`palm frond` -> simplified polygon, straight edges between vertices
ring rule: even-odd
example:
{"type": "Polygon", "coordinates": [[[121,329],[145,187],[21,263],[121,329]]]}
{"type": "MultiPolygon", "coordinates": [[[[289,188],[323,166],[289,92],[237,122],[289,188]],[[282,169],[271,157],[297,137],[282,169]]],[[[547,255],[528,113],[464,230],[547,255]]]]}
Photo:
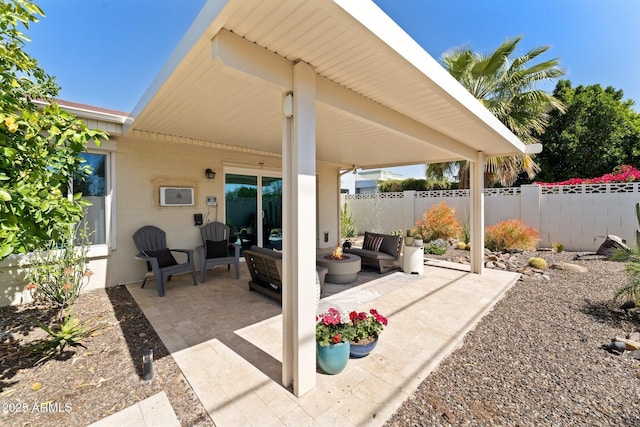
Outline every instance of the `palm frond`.
{"type": "MultiPolygon", "coordinates": [[[[543,133],[549,123],[551,111],[565,112],[565,108],[562,102],[553,96],[536,88],[538,83],[562,76],[565,72],[559,65],[559,59],[546,60],[532,65],[531,61],[548,51],[550,46],[539,46],[529,50],[526,54],[511,58],[523,36],[506,39],[495,51],[487,54],[479,54],[466,47],[452,49],[443,54],[442,60],[449,72],[455,78],[512,132],[526,144],[537,142],[537,136],[543,133]]],[[[511,186],[521,172],[525,172],[532,179],[540,168],[530,156],[521,156],[489,158],[486,163],[486,172],[491,176],[489,180],[511,186]]],[[[467,169],[460,168],[461,177],[467,169]]]]}

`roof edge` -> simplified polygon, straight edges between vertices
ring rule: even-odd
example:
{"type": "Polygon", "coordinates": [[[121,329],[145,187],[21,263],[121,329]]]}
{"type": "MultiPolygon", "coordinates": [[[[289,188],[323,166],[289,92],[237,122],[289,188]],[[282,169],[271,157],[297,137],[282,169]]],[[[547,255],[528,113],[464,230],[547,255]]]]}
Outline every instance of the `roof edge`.
{"type": "Polygon", "coordinates": [[[453,99],[463,108],[471,113],[505,140],[509,142],[520,154],[525,152],[525,144],[498,119],[477,99],[472,95],[454,78],[421,46],[378,6],[370,0],[333,0],[333,2],[345,11],[404,59],[437,85],[445,94],[453,99]]]}

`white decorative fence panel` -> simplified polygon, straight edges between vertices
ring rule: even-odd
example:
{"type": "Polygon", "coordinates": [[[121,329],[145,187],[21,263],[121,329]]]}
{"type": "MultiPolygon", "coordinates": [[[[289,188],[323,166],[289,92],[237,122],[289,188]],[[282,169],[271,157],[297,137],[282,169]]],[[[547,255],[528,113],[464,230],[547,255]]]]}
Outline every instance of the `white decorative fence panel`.
{"type": "MultiPolygon", "coordinates": [[[[508,219],[519,219],[540,232],[540,247],[549,247],[554,242],[562,243],[568,251],[595,251],[608,234],[616,235],[627,241],[630,246],[635,246],[635,229],[640,227],[635,214],[635,204],[640,201],[640,191],[638,183],[617,183],[613,184],[592,184],[569,186],[547,186],[529,185],[516,188],[486,189],[484,193],[485,219],[486,226],[508,219]]],[[[388,233],[392,231],[411,229],[430,207],[444,201],[456,210],[459,220],[468,220],[470,205],[468,190],[443,190],[439,191],[407,191],[400,193],[373,193],[357,195],[343,195],[343,201],[352,215],[358,232],[373,231],[388,233]]]]}

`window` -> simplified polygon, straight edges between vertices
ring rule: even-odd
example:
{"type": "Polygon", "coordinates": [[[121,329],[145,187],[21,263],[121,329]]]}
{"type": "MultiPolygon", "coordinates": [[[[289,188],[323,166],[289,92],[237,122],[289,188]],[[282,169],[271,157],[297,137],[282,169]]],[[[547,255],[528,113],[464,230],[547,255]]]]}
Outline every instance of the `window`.
{"type": "Polygon", "coordinates": [[[89,233],[89,240],[92,245],[106,245],[108,236],[108,223],[110,216],[108,211],[109,201],[107,196],[109,193],[109,165],[110,155],[105,153],[83,153],[79,156],[84,158],[88,164],[92,167],[92,173],[83,180],[77,179],[73,179],[73,186],[71,193],[82,192],[82,198],[88,200],[93,205],[86,207],[84,222],[89,233]]]}

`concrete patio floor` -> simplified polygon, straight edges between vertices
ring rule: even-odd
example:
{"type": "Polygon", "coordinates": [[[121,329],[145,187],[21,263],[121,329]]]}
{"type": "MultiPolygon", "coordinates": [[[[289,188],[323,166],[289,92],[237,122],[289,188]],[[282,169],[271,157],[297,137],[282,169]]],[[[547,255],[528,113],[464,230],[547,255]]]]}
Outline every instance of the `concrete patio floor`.
{"type": "MultiPolygon", "coordinates": [[[[143,290],[137,285],[128,285],[129,290],[172,355],[216,426],[265,426],[382,425],[445,357],[462,344],[464,337],[518,279],[518,274],[497,270],[486,270],[482,276],[471,274],[467,266],[434,260],[425,260],[424,276],[396,272],[321,299],[320,310],[334,304],[345,310],[375,308],[390,321],[373,353],[363,359],[351,359],[343,372],[332,376],[317,372],[317,387],[298,399],[280,384],[282,345],[281,307],[278,303],[248,289],[249,273],[242,262],[240,279],[233,279],[233,273],[221,268],[209,271],[207,282],[194,287],[189,276],[176,277],[167,285],[165,298],[158,297],[153,280],[143,290]]],[[[327,285],[327,294],[335,290],[337,285],[327,285]]]]}

